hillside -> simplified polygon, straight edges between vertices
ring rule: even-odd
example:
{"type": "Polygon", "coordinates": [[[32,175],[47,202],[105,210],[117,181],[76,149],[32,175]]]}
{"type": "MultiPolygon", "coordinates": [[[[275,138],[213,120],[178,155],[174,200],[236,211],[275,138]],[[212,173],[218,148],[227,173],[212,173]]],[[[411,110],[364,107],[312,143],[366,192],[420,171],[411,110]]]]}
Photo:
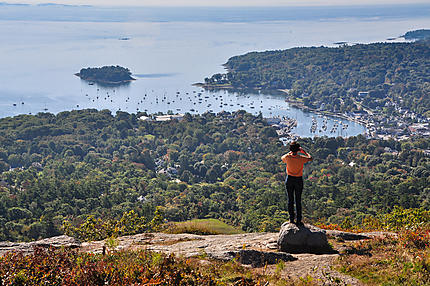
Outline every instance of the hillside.
{"type": "Polygon", "coordinates": [[[419,30],[409,31],[402,36],[407,40],[422,40],[430,38],[430,30],[426,29],[421,29],[419,30]]]}
{"type": "Polygon", "coordinates": [[[348,45],[335,48],[323,47],[303,47],[284,50],[260,52],[253,52],[230,58],[225,65],[228,71],[226,74],[217,74],[205,79],[205,88],[224,88],[273,90],[278,89],[287,90],[290,97],[300,101],[305,105],[312,108],[320,108],[323,102],[326,109],[336,112],[356,112],[365,108],[381,112],[387,116],[401,116],[407,111],[430,117],[429,79],[430,71],[430,45],[426,42],[422,41],[414,43],[384,43],[348,45]]]}
{"type": "MultiPolygon", "coordinates": [[[[243,112],[195,115],[186,114],[182,121],[157,122],[139,120],[139,115],[119,112],[114,116],[107,110],[81,110],[56,114],[43,113],[0,119],[0,240],[31,240],[61,234],[64,219],[77,226],[91,216],[116,222],[131,215],[144,230],[150,226],[158,207],[167,221],[182,221],[199,218],[216,218],[247,231],[276,231],[288,217],[286,209],[287,200],[284,188],[285,167],[279,159],[287,150],[278,139],[274,130],[263,118],[243,112]],[[141,218],[135,217],[132,210],[141,218]]],[[[371,140],[360,136],[348,138],[304,138],[299,142],[316,159],[305,168],[304,216],[306,221],[342,224],[346,226],[362,225],[363,219],[389,212],[397,205],[407,208],[430,208],[429,193],[430,164],[428,155],[429,139],[423,139],[406,142],[371,140]]]]}

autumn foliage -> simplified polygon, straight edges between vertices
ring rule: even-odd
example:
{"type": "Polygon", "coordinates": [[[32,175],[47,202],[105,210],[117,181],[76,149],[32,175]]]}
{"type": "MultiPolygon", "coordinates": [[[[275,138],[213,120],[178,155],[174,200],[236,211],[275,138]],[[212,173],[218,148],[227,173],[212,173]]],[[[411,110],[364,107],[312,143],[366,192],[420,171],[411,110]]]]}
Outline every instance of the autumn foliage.
{"type": "Polygon", "coordinates": [[[20,253],[11,253],[0,259],[0,285],[216,285],[214,279],[193,266],[186,260],[173,258],[175,257],[145,251],[131,252],[115,252],[105,256],[89,253],[81,253],[71,250],[36,248],[33,254],[26,256],[20,253]]]}

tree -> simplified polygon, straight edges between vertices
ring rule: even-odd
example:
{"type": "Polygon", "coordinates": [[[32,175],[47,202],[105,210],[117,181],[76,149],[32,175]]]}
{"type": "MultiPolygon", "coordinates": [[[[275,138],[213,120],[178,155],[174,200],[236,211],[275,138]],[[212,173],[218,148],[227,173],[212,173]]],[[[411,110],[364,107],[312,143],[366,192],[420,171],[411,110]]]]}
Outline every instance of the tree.
{"type": "Polygon", "coordinates": [[[32,215],[32,213],[28,210],[24,208],[17,207],[13,207],[8,209],[8,215],[11,220],[17,220],[21,219],[30,218],[32,215]]]}

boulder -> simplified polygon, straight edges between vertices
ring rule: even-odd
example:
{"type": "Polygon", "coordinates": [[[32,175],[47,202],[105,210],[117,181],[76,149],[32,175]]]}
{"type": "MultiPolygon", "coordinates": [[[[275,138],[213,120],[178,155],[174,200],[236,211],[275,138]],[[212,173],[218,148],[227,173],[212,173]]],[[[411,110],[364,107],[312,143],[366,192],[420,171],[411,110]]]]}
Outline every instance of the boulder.
{"type": "Polygon", "coordinates": [[[283,252],[294,253],[311,253],[318,254],[337,253],[329,244],[327,240],[326,232],[321,229],[311,225],[306,225],[298,226],[289,222],[285,222],[281,227],[277,243],[279,250],[283,252]]]}

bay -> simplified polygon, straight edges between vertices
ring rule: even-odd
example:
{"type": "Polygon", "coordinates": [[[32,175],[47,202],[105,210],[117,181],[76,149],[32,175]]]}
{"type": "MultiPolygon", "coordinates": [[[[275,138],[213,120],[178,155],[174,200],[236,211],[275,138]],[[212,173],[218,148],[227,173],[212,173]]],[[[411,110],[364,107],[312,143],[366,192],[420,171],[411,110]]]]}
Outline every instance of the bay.
{"type": "MultiPolygon", "coordinates": [[[[0,78],[0,117],[42,112],[46,111],[56,113],[66,110],[89,108],[109,109],[113,112],[120,110],[131,112],[145,111],[149,113],[166,112],[182,113],[187,112],[195,113],[229,111],[243,109],[254,114],[262,113],[264,117],[285,116],[297,119],[298,125],[292,132],[301,136],[310,136],[311,117],[316,115],[289,106],[281,95],[245,94],[203,91],[191,85],[215,73],[224,72],[222,65],[229,57],[252,51],[276,50],[300,46],[334,46],[334,42],[361,43],[381,42],[411,30],[430,27],[430,13],[416,14],[415,10],[401,9],[396,6],[387,12],[381,8],[370,15],[366,7],[352,13],[339,8],[332,11],[328,9],[298,10],[282,14],[277,8],[251,9],[225,8],[221,9],[199,8],[180,9],[154,8],[114,8],[59,6],[26,6],[0,5],[0,57],[1,61],[0,78]],[[105,87],[89,84],[73,75],[84,67],[96,67],[106,65],[119,65],[130,68],[137,80],[128,85],[119,87],[105,87]]],[[[326,130],[316,135],[347,136],[362,134],[366,131],[365,127],[355,122],[340,120],[349,126],[345,131],[330,133],[332,126],[337,123],[335,118],[329,118],[326,130]]],[[[429,11],[427,6],[420,7],[418,11],[429,11]]],[[[320,127],[323,119],[317,117],[320,127]]]]}

